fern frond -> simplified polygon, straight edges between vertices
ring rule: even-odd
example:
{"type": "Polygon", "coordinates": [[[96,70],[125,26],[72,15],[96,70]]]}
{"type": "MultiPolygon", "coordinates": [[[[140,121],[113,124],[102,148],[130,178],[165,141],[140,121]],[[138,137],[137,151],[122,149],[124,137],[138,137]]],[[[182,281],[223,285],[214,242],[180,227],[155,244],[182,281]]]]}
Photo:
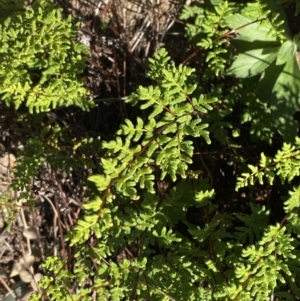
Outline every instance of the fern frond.
{"type": "Polygon", "coordinates": [[[266,177],[271,185],[273,181],[276,174],[278,175],[282,181],[282,182],[286,181],[290,182],[296,177],[300,175],[300,139],[297,137],[294,145],[288,143],[284,143],[281,150],[278,151],[274,159],[267,158],[262,152],[261,159],[259,164],[261,168],[260,169],[256,166],[248,165],[249,170],[250,169],[251,173],[243,173],[241,177],[238,177],[236,186],[236,190],[242,187],[245,187],[249,185],[253,185],[256,180],[258,180],[260,184],[263,184],[263,178],[266,177]]]}
{"type": "Polygon", "coordinates": [[[37,1],[23,10],[13,10],[8,18],[0,18],[0,34],[1,38],[0,51],[1,66],[0,79],[1,95],[7,106],[13,105],[17,110],[24,103],[28,108],[30,113],[37,112],[44,112],[57,107],[76,105],[85,110],[93,107],[93,103],[79,78],[85,67],[85,59],[88,53],[86,48],[69,37],[75,36],[77,27],[72,24],[71,18],[63,19],[60,10],[55,8],[52,3],[45,1],[37,1]]]}
{"type": "Polygon", "coordinates": [[[198,115],[212,109],[211,105],[216,99],[207,99],[203,96],[191,99],[190,96],[197,86],[187,84],[189,77],[194,70],[188,67],[180,65],[177,69],[169,60],[165,50],[161,49],[155,56],[155,60],[150,59],[150,68],[149,75],[155,80],[159,80],[159,85],[139,88],[127,101],[135,105],[140,105],[140,109],[152,108],[148,123],[138,117],[136,124],[129,120],[125,120],[125,124],[121,125],[120,129],[117,133],[116,139],[109,142],[103,142],[103,147],[108,150],[108,156],[102,159],[103,168],[112,180],[116,179],[115,188],[127,196],[135,197],[137,191],[135,187],[139,184],[142,188],[147,187],[154,194],[153,163],[161,169],[161,180],[168,174],[175,181],[178,175],[185,179],[188,165],[192,163],[193,145],[187,137],[202,137],[210,144],[208,125],[203,123],[198,115]]]}
{"type": "Polygon", "coordinates": [[[263,229],[268,225],[268,223],[269,211],[266,211],[265,207],[261,207],[256,205],[252,203],[250,203],[250,207],[252,212],[251,215],[240,215],[236,216],[246,225],[242,226],[236,227],[235,237],[236,237],[238,241],[244,244],[248,240],[251,244],[261,239],[263,229]]]}

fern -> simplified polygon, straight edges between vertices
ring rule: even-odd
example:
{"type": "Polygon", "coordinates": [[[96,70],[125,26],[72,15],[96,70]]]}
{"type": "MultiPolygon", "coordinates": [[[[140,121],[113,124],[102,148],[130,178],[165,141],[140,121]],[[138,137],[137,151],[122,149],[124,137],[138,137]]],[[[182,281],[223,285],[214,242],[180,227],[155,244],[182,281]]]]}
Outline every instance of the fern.
{"type": "Polygon", "coordinates": [[[293,253],[294,245],[292,244],[293,240],[285,231],[285,227],[280,227],[280,224],[275,226],[271,226],[260,241],[259,246],[256,247],[252,245],[243,251],[242,256],[246,260],[246,264],[240,264],[236,269],[236,277],[242,285],[239,286],[241,290],[237,293],[243,296],[251,297],[255,300],[264,300],[268,298],[272,292],[277,286],[280,283],[284,284],[285,282],[284,274],[291,276],[290,265],[285,263],[285,261],[291,259],[295,259],[295,255],[293,253]]]}
{"type": "Polygon", "coordinates": [[[156,166],[161,169],[161,181],[168,173],[174,182],[178,175],[185,179],[188,164],[192,163],[193,148],[192,143],[187,137],[202,137],[210,144],[209,133],[206,129],[208,125],[201,123],[200,113],[206,113],[213,108],[211,104],[217,100],[207,98],[203,96],[196,98],[191,96],[195,89],[195,85],[191,86],[185,83],[193,71],[192,69],[184,66],[175,67],[174,64],[170,63],[165,50],[161,49],[155,56],[156,61],[150,60],[150,70],[148,75],[154,80],[159,81],[160,85],[155,87],[151,86],[147,88],[141,87],[127,101],[133,104],[140,104],[140,108],[144,110],[150,107],[154,109],[149,115],[149,121],[145,124],[141,118],[137,118],[136,126],[129,120],[125,120],[125,124],[120,127],[115,140],[103,143],[103,147],[108,150],[108,156],[101,159],[105,174],[105,178],[97,176],[93,178],[97,184],[98,189],[103,192],[106,188],[108,180],[113,181],[117,191],[125,195],[134,198],[137,192],[136,188],[137,184],[142,188],[147,188],[149,192],[155,193],[154,187],[153,168],[156,166]]]}
{"type": "Polygon", "coordinates": [[[232,11],[227,1],[223,1],[218,5],[213,6],[213,10],[205,9],[203,5],[185,6],[180,18],[183,20],[187,20],[192,17],[195,19],[193,23],[188,23],[186,27],[186,33],[189,38],[200,37],[196,44],[209,52],[207,52],[206,61],[210,69],[217,75],[225,69],[226,60],[223,55],[223,54],[228,52],[224,46],[226,43],[226,39],[218,38],[226,32],[227,23],[226,22],[226,16],[230,15],[231,11],[232,11]]]}
{"type": "Polygon", "coordinates": [[[12,9],[11,14],[0,15],[0,53],[1,65],[0,78],[1,96],[8,107],[12,105],[17,109],[24,103],[31,113],[35,112],[44,112],[57,107],[76,105],[85,110],[94,105],[88,98],[88,92],[78,77],[83,70],[87,53],[85,47],[74,40],[76,33],[76,26],[72,25],[71,18],[63,20],[59,9],[54,8],[52,4],[46,1],[36,1],[26,9],[12,9]]]}
{"type": "Polygon", "coordinates": [[[13,178],[11,188],[17,191],[23,191],[22,198],[32,199],[32,180],[38,175],[41,164],[48,164],[50,168],[59,173],[69,172],[69,170],[77,171],[86,168],[94,168],[95,165],[89,154],[91,154],[101,143],[99,138],[81,138],[79,137],[73,138],[74,132],[67,123],[62,126],[52,120],[45,121],[45,114],[32,115],[28,116],[20,113],[16,120],[12,121],[16,132],[21,128],[23,132],[26,132],[28,136],[25,147],[18,151],[19,156],[13,174],[13,178]],[[38,129],[38,138],[36,129],[38,129]]]}
{"type": "MultiPolygon", "coordinates": [[[[154,116],[147,121],[138,117],[135,123],[127,119],[117,132],[114,140],[101,143],[106,152],[101,161],[104,173],[89,178],[96,186],[100,195],[83,205],[84,213],[68,236],[69,243],[78,248],[74,258],[74,271],[78,279],[75,291],[71,290],[74,284],[73,276],[54,268],[55,264],[63,268],[64,262],[55,258],[49,259],[44,266],[51,271],[55,271],[55,279],[47,275],[40,284],[45,289],[45,293],[53,299],[62,298],[69,292],[71,300],[88,300],[92,289],[83,285],[85,277],[89,277],[93,291],[97,298],[116,300],[133,298],[159,300],[266,300],[272,294],[281,296],[285,285],[293,282],[292,275],[299,279],[299,265],[295,263],[298,245],[292,236],[299,233],[299,192],[296,188],[285,201],[286,216],[282,222],[274,226],[268,224],[269,213],[264,206],[250,205],[251,215],[233,215],[222,211],[213,200],[215,196],[206,179],[190,179],[185,167],[180,169],[181,164],[190,165],[194,147],[188,137],[202,137],[209,143],[208,134],[199,117],[208,112],[214,100],[193,96],[193,89],[187,83],[191,70],[181,66],[177,68],[170,62],[165,51],[161,50],[151,62],[149,74],[160,83],[156,86],[141,87],[128,100],[154,116]],[[161,179],[168,175],[178,182],[163,196],[159,196],[154,189],[153,166],[161,171],[161,179]],[[187,220],[187,212],[195,209],[202,213],[196,225],[187,220]],[[188,235],[178,230],[178,224],[184,226],[188,235]],[[183,163],[175,161],[179,156],[183,163]],[[160,68],[163,62],[165,69],[160,68]],[[182,159],[182,153],[187,157],[182,159]]],[[[295,146],[285,145],[273,159],[262,155],[259,166],[250,165],[251,173],[241,177],[237,187],[253,185],[257,180],[263,183],[267,177],[271,182],[277,173],[283,179],[291,180],[296,175],[290,170],[298,164],[287,162],[296,159],[300,138],[295,146]]],[[[291,298],[291,293],[285,293],[285,298],[291,298]]],[[[37,294],[31,300],[38,300],[37,294]]],[[[294,292],[299,290],[295,285],[294,292]]]]}
{"type": "MultiPolygon", "coordinates": [[[[46,275],[40,283],[44,296],[52,299],[81,300],[90,300],[95,297],[100,300],[255,300],[269,300],[272,296],[290,300],[299,295],[299,264],[297,260],[299,244],[296,239],[299,235],[299,187],[293,187],[287,196],[283,196],[285,215],[277,224],[270,224],[268,208],[249,202],[250,212],[236,212],[234,205],[229,206],[233,211],[227,211],[228,205],[221,202],[212,185],[205,177],[206,171],[191,172],[193,160],[195,138],[200,139],[207,144],[211,142],[209,132],[216,129],[216,120],[224,127],[233,129],[238,137],[238,130],[229,122],[221,119],[229,114],[235,101],[232,95],[230,106],[219,113],[213,112],[213,106],[218,104],[217,99],[203,95],[197,87],[193,69],[182,65],[176,67],[165,50],[161,49],[149,62],[148,76],[154,81],[151,86],[138,88],[127,100],[132,106],[138,106],[145,113],[133,120],[125,120],[112,140],[101,142],[101,173],[90,178],[97,188],[97,194],[83,205],[83,214],[67,237],[69,244],[77,249],[75,255],[67,260],[72,263],[74,275],[64,269],[66,261],[56,258],[49,258],[43,266],[52,274],[46,275]],[[154,187],[158,182],[169,179],[170,184],[162,194],[154,187]],[[189,214],[195,214],[195,219],[189,219],[189,214]]],[[[257,188],[256,184],[273,184],[275,177],[279,177],[283,183],[290,182],[300,174],[298,161],[300,138],[294,145],[285,143],[274,158],[262,154],[258,163],[249,165],[247,171],[238,178],[236,189],[250,187],[250,193],[257,188]]],[[[245,18],[264,18],[270,15],[269,9],[256,0],[256,6],[233,7],[222,1],[210,1],[217,4],[209,12],[201,6],[186,8],[185,17],[195,16],[198,25],[189,29],[203,35],[199,41],[205,43],[205,37],[210,37],[209,43],[225,32],[224,27],[230,11],[238,13],[242,10],[245,18]],[[204,15],[208,16],[207,20],[200,18],[204,15]]],[[[268,27],[268,33],[262,29],[264,38],[273,32],[269,30],[280,25],[271,19],[272,25],[268,26],[263,21],[256,22],[257,30],[268,27]]],[[[207,49],[214,51],[223,45],[213,42],[207,49]]],[[[221,60],[215,64],[214,71],[223,72],[221,60]]],[[[278,35],[269,38],[278,43],[281,35],[277,29],[278,35]]],[[[211,94],[221,95],[222,87],[218,86],[218,90],[211,94]]],[[[239,156],[237,162],[244,162],[245,158],[239,156]]],[[[37,300],[42,296],[34,295],[31,300],[37,300]]]]}
{"type": "Polygon", "coordinates": [[[243,173],[241,177],[238,177],[236,189],[250,185],[253,185],[256,180],[258,180],[260,184],[263,184],[263,178],[266,178],[271,185],[274,179],[275,175],[279,176],[283,182],[286,181],[290,182],[297,176],[299,176],[300,158],[299,148],[300,146],[300,139],[297,137],[294,145],[285,142],[281,150],[278,151],[274,159],[268,158],[262,153],[261,158],[259,165],[261,166],[260,170],[257,166],[249,165],[248,166],[252,173],[243,173]]]}
{"type": "Polygon", "coordinates": [[[236,229],[235,236],[238,242],[243,243],[250,242],[248,243],[253,244],[255,240],[256,241],[260,240],[260,239],[262,235],[262,230],[266,228],[268,224],[268,218],[269,212],[267,211],[266,210],[264,206],[262,208],[251,203],[250,202],[250,207],[252,211],[252,214],[248,215],[240,215],[236,216],[244,223],[244,226],[237,226],[236,229]],[[261,225],[258,228],[257,225],[261,225]]]}
{"type": "MultiPolygon", "coordinates": [[[[260,35],[259,39],[263,37],[264,34],[268,40],[276,39],[282,41],[286,39],[286,35],[284,27],[283,28],[284,21],[282,17],[278,11],[280,11],[280,7],[275,3],[264,3],[259,0],[257,0],[252,3],[248,3],[243,7],[241,7],[240,14],[233,15],[233,19],[237,20],[240,18],[241,23],[244,17],[244,24],[235,24],[237,29],[239,25],[240,26],[246,26],[243,28],[238,29],[240,34],[248,36],[249,39],[254,39],[254,36],[251,36],[256,28],[259,31],[260,35]],[[248,21],[245,20],[248,19],[248,21]]],[[[226,20],[229,21],[230,17],[226,20]]]]}

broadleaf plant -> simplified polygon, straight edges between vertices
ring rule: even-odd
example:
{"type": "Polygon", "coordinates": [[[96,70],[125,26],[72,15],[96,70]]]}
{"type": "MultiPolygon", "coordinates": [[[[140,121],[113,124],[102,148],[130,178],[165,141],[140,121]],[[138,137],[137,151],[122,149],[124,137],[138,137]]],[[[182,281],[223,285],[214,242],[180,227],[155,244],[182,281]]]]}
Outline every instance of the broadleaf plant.
{"type": "Polygon", "coordinates": [[[240,52],[228,70],[226,74],[240,78],[247,78],[256,76],[260,76],[257,87],[257,96],[259,100],[269,105],[272,120],[279,133],[283,136],[285,140],[291,142],[295,138],[297,128],[293,122],[292,117],[295,111],[297,111],[300,103],[299,95],[300,81],[300,69],[298,59],[299,39],[298,34],[294,37],[290,35],[287,25],[284,21],[286,18],[283,11],[279,5],[271,6],[266,5],[265,8],[276,8],[281,13],[276,13],[270,9],[266,13],[261,15],[258,10],[251,10],[256,4],[248,4],[247,7],[242,9],[240,14],[230,16],[225,18],[230,28],[237,28],[237,37],[233,40],[240,52]]]}

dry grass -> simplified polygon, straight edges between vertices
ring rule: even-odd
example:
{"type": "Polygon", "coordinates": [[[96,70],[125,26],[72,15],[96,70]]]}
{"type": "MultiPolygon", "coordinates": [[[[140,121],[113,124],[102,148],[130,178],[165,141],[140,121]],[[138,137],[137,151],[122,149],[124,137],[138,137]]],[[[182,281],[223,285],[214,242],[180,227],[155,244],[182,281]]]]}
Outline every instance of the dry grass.
{"type": "Polygon", "coordinates": [[[86,44],[90,50],[91,56],[89,60],[89,67],[87,71],[87,84],[95,97],[119,99],[128,95],[139,83],[138,81],[144,73],[147,57],[152,54],[164,45],[164,39],[167,33],[177,20],[178,14],[187,0],[132,0],[128,1],[120,0],[56,0],[57,4],[63,7],[66,14],[72,14],[75,19],[80,21],[82,25],[79,32],[79,37],[80,41],[86,44]]]}

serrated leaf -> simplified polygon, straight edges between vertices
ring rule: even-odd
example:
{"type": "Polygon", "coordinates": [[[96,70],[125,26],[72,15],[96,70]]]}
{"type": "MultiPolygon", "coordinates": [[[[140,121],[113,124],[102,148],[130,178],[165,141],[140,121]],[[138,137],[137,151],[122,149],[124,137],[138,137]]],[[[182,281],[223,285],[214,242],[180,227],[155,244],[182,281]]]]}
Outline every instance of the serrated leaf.
{"type": "Polygon", "coordinates": [[[277,58],[276,61],[276,65],[281,65],[287,62],[288,58],[289,58],[295,53],[297,49],[296,45],[294,45],[292,41],[288,40],[287,39],[281,46],[278,52],[277,58]]]}
{"type": "Polygon", "coordinates": [[[252,77],[262,72],[272,64],[276,57],[279,47],[269,47],[271,48],[266,48],[250,50],[238,55],[226,74],[235,76],[239,78],[245,78],[252,77]]]}
{"type": "Polygon", "coordinates": [[[232,14],[224,18],[229,27],[233,29],[237,29],[238,35],[237,39],[241,39],[249,42],[266,41],[276,41],[276,37],[272,37],[269,33],[272,28],[270,24],[266,22],[262,23],[250,18],[245,16],[241,14],[232,14]]]}
{"type": "MultiPolygon", "coordinates": [[[[295,111],[297,111],[300,105],[300,71],[298,63],[296,58],[296,54],[289,57],[282,71],[277,78],[274,84],[268,100],[271,102],[271,110],[272,118],[274,126],[287,142],[293,142],[297,134],[297,124],[294,122],[292,117],[295,111]]],[[[259,84],[263,86],[263,81],[259,84]]]]}

